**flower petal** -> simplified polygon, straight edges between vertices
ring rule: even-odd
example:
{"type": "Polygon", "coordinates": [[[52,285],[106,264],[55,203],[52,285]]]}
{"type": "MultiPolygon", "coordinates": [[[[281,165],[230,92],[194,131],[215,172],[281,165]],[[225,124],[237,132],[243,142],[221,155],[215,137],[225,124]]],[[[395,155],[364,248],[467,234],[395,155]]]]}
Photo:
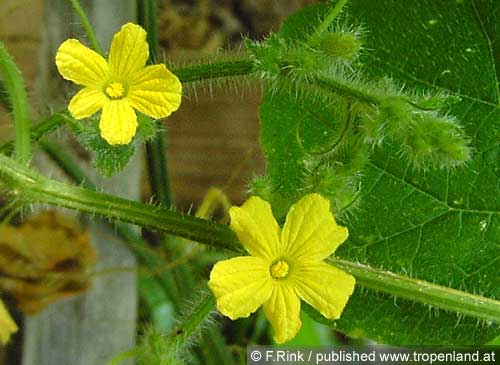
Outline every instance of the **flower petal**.
{"type": "Polygon", "coordinates": [[[121,145],[130,143],[136,132],[137,126],[137,117],[134,111],[126,100],[113,100],[105,103],[103,109],[99,127],[101,131],[101,135],[110,145],[121,145]]]}
{"type": "Polygon", "coordinates": [[[136,72],[140,70],[144,67],[149,56],[149,49],[146,40],[146,31],[138,25],[132,23],[128,23],[122,26],[121,30],[114,35],[111,45],[109,55],[109,66],[112,77],[122,80],[127,80],[136,72]]]}
{"type": "Polygon", "coordinates": [[[272,261],[277,258],[278,253],[280,252],[281,246],[279,237],[280,229],[272,213],[270,204],[258,197],[252,196],[240,207],[231,207],[229,213],[231,218],[230,227],[236,234],[246,249],[251,255],[272,261]]]}
{"type": "Polygon", "coordinates": [[[147,67],[135,74],[130,82],[129,91],[127,96],[130,102],[132,107],[151,117],[158,119],[168,116],[180,106],[181,100],[182,85],[177,77],[172,73],[162,64],[147,67]]]}
{"type": "Polygon", "coordinates": [[[102,108],[106,102],[106,98],[102,91],[92,88],[86,87],[81,90],[72,98],[68,108],[72,116],[76,119],[80,119],[88,117],[95,113],[102,108]]]}
{"type": "Polygon", "coordinates": [[[3,302],[0,300],[0,344],[6,344],[10,338],[11,334],[17,332],[18,328],[16,324],[11,317],[6,308],[3,302]]]}
{"type": "Polygon", "coordinates": [[[227,260],[221,261],[214,265],[210,275],[209,286],[217,300],[217,306],[220,312],[234,320],[243,317],[247,317],[254,312],[270,297],[272,289],[272,284],[269,272],[268,265],[262,260],[255,257],[246,256],[244,257],[238,257],[227,260]]]}
{"type": "Polygon", "coordinates": [[[298,202],[292,206],[287,215],[285,224],[282,231],[281,239],[286,248],[285,251],[290,258],[305,258],[311,261],[320,261],[332,254],[340,244],[346,240],[348,236],[348,230],[344,227],[338,226],[330,210],[330,205],[329,201],[318,194],[309,194],[304,197],[298,202]]]}
{"type": "Polygon", "coordinates": [[[101,88],[107,79],[108,73],[108,66],[104,58],[94,51],[84,45],[79,41],[75,39],[69,39],[61,44],[56,54],[55,60],[58,70],[65,79],[72,81],[77,84],[97,88],[101,88]]]}
{"type": "Polygon", "coordinates": [[[264,303],[263,309],[274,330],[274,339],[276,343],[280,344],[293,338],[297,334],[301,327],[300,312],[300,300],[292,286],[284,284],[275,284],[270,299],[264,303]]]}
{"type": "Polygon", "coordinates": [[[313,264],[310,263],[301,265],[294,276],[295,280],[295,288],[300,298],[318,310],[324,316],[329,319],[338,319],[355,287],[355,278],[341,270],[323,262],[313,264]]]}

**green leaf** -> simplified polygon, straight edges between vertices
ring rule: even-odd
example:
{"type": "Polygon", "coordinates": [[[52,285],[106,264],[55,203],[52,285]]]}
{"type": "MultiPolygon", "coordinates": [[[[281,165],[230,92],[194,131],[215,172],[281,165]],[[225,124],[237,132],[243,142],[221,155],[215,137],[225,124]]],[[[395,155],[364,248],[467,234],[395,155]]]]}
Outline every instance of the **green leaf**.
{"type": "MultiPolygon", "coordinates": [[[[363,173],[361,201],[355,219],[349,220],[350,239],[337,252],[338,256],[443,285],[496,299],[500,298],[499,278],[500,198],[499,180],[500,176],[500,97],[497,73],[500,65],[500,27],[493,21],[500,8],[494,1],[449,0],[436,2],[431,0],[394,1],[352,0],[348,8],[350,19],[368,30],[362,62],[364,71],[376,80],[388,75],[399,83],[420,91],[445,92],[461,99],[450,108],[450,113],[458,118],[471,140],[473,160],[464,167],[449,171],[417,172],[398,156],[397,148],[389,145],[377,149],[363,173]]],[[[352,337],[364,337],[395,345],[437,344],[441,345],[482,344],[494,339],[500,331],[498,324],[482,322],[375,292],[357,288],[340,319],[334,322],[324,321],[352,337]]],[[[313,103],[301,104],[272,94],[268,89],[261,109],[261,140],[268,164],[268,174],[278,196],[296,197],[304,166],[304,144],[297,143],[296,132],[299,123],[312,133],[330,112],[313,103]]],[[[305,39],[323,17],[327,7],[320,4],[290,16],[280,33],[288,38],[298,37],[305,39]]],[[[306,306],[308,313],[318,319],[322,317],[306,306]]],[[[279,214],[284,212],[286,203],[280,202],[279,214]]]]}

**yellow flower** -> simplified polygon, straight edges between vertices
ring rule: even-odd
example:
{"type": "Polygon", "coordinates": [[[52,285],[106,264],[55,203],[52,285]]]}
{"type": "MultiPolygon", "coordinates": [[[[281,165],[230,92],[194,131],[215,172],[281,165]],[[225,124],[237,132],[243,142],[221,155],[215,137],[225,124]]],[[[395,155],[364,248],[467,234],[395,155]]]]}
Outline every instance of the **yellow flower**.
{"type": "Polygon", "coordinates": [[[18,328],[16,324],[11,317],[6,308],[3,302],[0,300],[0,344],[6,344],[10,338],[11,334],[17,332],[18,328]]]}
{"type": "Polygon", "coordinates": [[[264,312],[274,328],[276,343],[282,343],[293,338],[301,328],[300,313],[300,299],[315,307],[324,316],[329,319],[338,319],[354,289],[355,281],[354,277],[324,262],[348,236],[348,229],[337,225],[331,212],[329,201],[317,194],[309,194],[290,208],[282,231],[272,214],[270,204],[257,197],[252,197],[241,207],[230,208],[231,226],[251,256],[238,257],[218,262],[211,271],[209,285],[216,298],[219,311],[232,319],[247,317],[263,305],[264,312]]]}
{"type": "Polygon", "coordinates": [[[104,58],[75,39],[69,39],[62,43],[56,54],[56,64],[59,71],[64,78],[84,87],[72,99],[68,107],[69,111],[76,120],[88,117],[102,109],[100,124],[101,135],[110,145],[128,144],[135,135],[138,123],[134,109],[156,119],[167,117],[180,106],[182,86],[177,77],[173,74],[162,64],[144,67],[149,56],[149,50],[144,29],[135,24],[127,23],[114,35],[109,52],[108,63],[104,58]]]}

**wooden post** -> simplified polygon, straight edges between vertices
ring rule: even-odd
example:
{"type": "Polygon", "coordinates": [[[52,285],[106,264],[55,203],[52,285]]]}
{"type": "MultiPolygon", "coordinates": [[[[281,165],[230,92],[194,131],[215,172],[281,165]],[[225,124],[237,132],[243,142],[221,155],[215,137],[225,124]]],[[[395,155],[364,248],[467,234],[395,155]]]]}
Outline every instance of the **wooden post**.
{"type": "MultiPolygon", "coordinates": [[[[136,274],[132,271],[112,273],[94,277],[92,288],[81,296],[60,301],[51,305],[39,314],[26,318],[23,344],[22,365],[103,365],[115,356],[135,346],[137,301],[136,274]]],[[[47,114],[46,108],[57,110],[67,105],[67,100],[61,98],[68,86],[57,72],[54,62],[54,58],[57,48],[65,39],[73,37],[83,38],[85,33],[67,0],[44,0],[45,6],[41,34],[42,41],[39,53],[39,71],[35,94],[41,102],[41,114],[47,114]]],[[[82,4],[90,18],[103,49],[107,50],[113,34],[120,29],[121,25],[136,18],[136,0],[85,0],[82,4]]],[[[135,268],[134,256],[128,251],[110,226],[96,219],[86,221],[99,257],[99,262],[95,270],[99,271],[119,267],[135,268]]],[[[92,177],[103,191],[131,199],[138,199],[140,194],[141,157],[139,152],[130,163],[124,172],[110,179],[92,177]]],[[[59,171],[49,160],[37,153],[36,163],[44,173],[57,178],[61,177],[59,171]]],[[[82,151],[76,151],[68,135],[60,134],[59,140],[67,146],[69,152],[76,156],[82,156],[82,151]]],[[[87,161],[79,157],[79,161],[87,172],[92,171],[87,161]]],[[[122,364],[133,364],[132,358],[122,364]]]]}

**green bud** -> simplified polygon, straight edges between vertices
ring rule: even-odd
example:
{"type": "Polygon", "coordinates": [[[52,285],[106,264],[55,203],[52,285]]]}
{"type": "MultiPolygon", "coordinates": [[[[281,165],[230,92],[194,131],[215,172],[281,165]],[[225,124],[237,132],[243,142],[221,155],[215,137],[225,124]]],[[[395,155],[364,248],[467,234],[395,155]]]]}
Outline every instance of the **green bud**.
{"type": "Polygon", "coordinates": [[[272,200],[273,188],[270,178],[267,176],[256,176],[249,182],[248,187],[248,191],[249,195],[253,195],[258,196],[264,200],[268,201],[268,202],[272,200]]]}
{"type": "Polygon", "coordinates": [[[426,112],[415,115],[415,121],[412,128],[408,129],[408,133],[403,142],[403,152],[414,165],[420,168],[433,167],[454,167],[462,164],[469,160],[471,156],[467,140],[463,131],[452,118],[438,116],[434,113],[426,112]]]}
{"type": "Polygon", "coordinates": [[[361,44],[357,37],[355,33],[347,32],[332,32],[324,34],[318,44],[318,49],[322,51],[325,54],[333,58],[340,58],[348,60],[352,60],[358,55],[361,48],[361,44]]]}
{"type": "Polygon", "coordinates": [[[359,178],[358,174],[352,174],[347,170],[351,170],[341,164],[325,165],[320,166],[313,172],[305,176],[304,181],[305,187],[311,192],[316,192],[320,194],[331,201],[333,210],[337,214],[352,206],[357,199],[359,187],[359,178]]]}
{"type": "Polygon", "coordinates": [[[281,69],[280,61],[282,57],[283,49],[287,46],[275,35],[271,35],[269,38],[261,42],[255,42],[248,40],[245,41],[245,46],[251,53],[254,62],[254,66],[258,72],[260,72],[262,78],[264,78],[272,80],[279,76],[281,69]]]}
{"type": "Polygon", "coordinates": [[[440,110],[450,106],[459,102],[462,99],[458,96],[445,94],[443,93],[439,93],[435,94],[427,94],[419,95],[413,98],[415,100],[413,103],[414,106],[420,109],[429,110],[440,110]]]}

